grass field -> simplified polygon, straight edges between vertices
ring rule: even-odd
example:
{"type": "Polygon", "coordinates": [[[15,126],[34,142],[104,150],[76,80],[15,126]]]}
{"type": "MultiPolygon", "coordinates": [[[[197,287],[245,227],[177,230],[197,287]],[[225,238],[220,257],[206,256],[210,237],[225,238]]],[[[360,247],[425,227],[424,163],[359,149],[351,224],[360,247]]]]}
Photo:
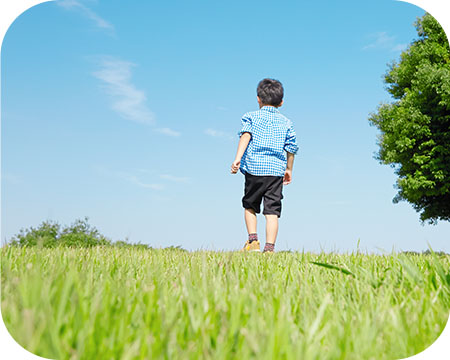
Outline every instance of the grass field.
{"type": "Polygon", "coordinates": [[[25,248],[6,246],[2,248],[2,282],[1,305],[4,322],[15,340],[28,350],[43,357],[58,359],[333,359],[399,359],[418,353],[433,343],[446,325],[450,309],[450,256],[391,254],[387,255],[290,253],[282,252],[271,254],[197,251],[189,252],[178,249],[148,249],[102,246],[90,248],[25,248]]]}

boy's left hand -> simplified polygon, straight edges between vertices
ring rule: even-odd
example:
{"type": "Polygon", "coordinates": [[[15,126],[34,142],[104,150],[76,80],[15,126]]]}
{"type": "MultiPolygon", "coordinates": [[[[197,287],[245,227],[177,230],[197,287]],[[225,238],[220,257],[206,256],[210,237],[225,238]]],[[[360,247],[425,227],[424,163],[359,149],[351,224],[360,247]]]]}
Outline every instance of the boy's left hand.
{"type": "Polygon", "coordinates": [[[231,166],[231,172],[232,174],[236,174],[238,172],[240,165],[240,161],[234,161],[231,166]]]}

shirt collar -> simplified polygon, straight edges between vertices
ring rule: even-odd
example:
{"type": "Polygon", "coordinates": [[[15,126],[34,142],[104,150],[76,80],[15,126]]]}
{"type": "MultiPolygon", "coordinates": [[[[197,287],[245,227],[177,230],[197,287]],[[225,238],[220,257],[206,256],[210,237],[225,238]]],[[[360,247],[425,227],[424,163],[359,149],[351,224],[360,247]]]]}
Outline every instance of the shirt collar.
{"type": "Polygon", "coordinates": [[[260,111],[261,110],[266,110],[270,112],[279,112],[279,111],[276,107],[272,106],[266,106],[268,105],[261,107],[260,111]]]}

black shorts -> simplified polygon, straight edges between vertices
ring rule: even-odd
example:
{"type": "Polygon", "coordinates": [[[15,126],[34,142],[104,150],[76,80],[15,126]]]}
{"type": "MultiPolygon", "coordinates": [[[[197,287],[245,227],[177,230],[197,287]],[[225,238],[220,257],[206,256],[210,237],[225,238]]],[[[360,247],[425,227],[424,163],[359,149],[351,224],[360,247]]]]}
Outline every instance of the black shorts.
{"type": "Polygon", "coordinates": [[[256,213],[260,213],[261,200],[264,198],[264,209],[263,214],[266,215],[273,214],[280,217],[281,213],[281,201],[283,198],[282,192],[283,182],[283,177],[275,176],[256,176],[246,173],[245,176],[245,192],[242,201],[243,207],[246,209],[253,209],[256,213]]]}

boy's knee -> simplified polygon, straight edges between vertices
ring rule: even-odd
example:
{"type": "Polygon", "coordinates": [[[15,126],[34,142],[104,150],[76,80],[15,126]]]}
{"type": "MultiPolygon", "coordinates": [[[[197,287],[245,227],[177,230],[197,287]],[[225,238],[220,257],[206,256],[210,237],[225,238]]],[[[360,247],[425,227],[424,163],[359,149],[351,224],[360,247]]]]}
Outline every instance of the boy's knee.
{"type": "Polygon", "coordinates": [[[280,213],[263,213],[267,220],[268,219],[276,219],[280,218],[280,213]]]}

